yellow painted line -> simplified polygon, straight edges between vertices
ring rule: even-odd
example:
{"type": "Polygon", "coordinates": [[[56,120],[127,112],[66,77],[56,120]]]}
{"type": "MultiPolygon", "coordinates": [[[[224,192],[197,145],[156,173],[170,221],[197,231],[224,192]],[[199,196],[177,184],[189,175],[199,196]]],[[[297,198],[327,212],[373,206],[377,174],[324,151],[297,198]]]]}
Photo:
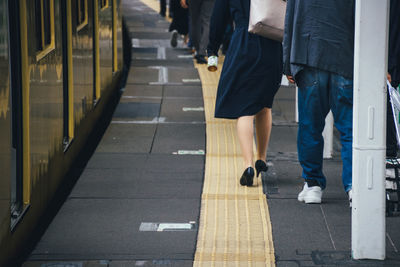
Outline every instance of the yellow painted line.
{"type": "Polygon", "coordinates": [[[205,114],[207,125],[206,129],[207,139],[205,175],[203,190],[197,247],[195,257],[194,266],[275,266],[275,261],[271,227],[267,202],[262,190],[262,184],[259,178],[255,179],[253,187],[244,187],[239,185],[239,178],[243,170],[242,159],[236,133],[236,120],[215,119],[214,116],[216,91],[222,65],[220,65],[217,72],[209,72],[204,65],[196,65],[202,82],[205,114]]]}
{"type": "MultiPolygon", "coordinates": [[[[203,91],[204,109],[206,121],[206,132],[207,140],[206,147],[205,176],[202,197],[197,245],[193,267],[227,266],[248,267],[275,266],[275,259],[271,225],[266,197],[263,193],[260,178],[255,178],[253,187],[244,187],[239,185],[239,179],[244,169],[236,132],[236,120],[215,119],[214,116],[216,92],[223,61],[221,56],[217,72],[209,72],[205,66],[195,64],[200,76],[203,91]]],[[[145,4],[159,13],[159,0],[140,0],[145,4]]]]}
{"type": "Polygon", "coordinates": [[[22,127],[23,131],[22,135],[22,139],[23,175],[23,201],[24,205],[30,204],[31,190],[31,175],[30,162],[31,158],[30,151],[30,93],[30,70],[28,52],[27,12],[26,1],[24,0],[20,0],[20,24],[21,52],[21,64],[22,96],[22,127]]]}
{"type": "Polygon", "coordinates": [[[118,62],[117,39],[117,23],[118,25],[117,16],[117,1],[115,0],[113,0],[112,4],[113,22],[112,35],[113,33],[113,72],[117,72],[118,70],[118,62]]]}
{"type": "MultiPolygon", "coordinates": [[[[68,136],[71,141],[74,137],[74,128],[75,124],[74,115],[74,88],[73,65],[73,60],[72,55],[73,51],[72,44],[72,11],[71,2],[67,0],[67,58],[68,62],[67,66],[68,76],[68,136]]],[[[86,4],[86,13],[87,11],[87,2],[86,4]]]]}
{"type": "Polygon", "coordinates": [[[45,35],[44,18],[44,9],[43,4],[44,6],[43,0],[40,1],[40,6],[41,22],[41,44],[43,49],[45,46],[45,35]]]}
{"type": "Polygon", "coordinates": [[[100,40],[99,35],[99,10],[98,1],[94,1],[93,3],[94,21],[94,36],[95,66],[95,89],[94,96],[95,100],[96,100],[100,99],[101,95],[101,90],[100,69],[100,51],[99,44],[100,40]]]}

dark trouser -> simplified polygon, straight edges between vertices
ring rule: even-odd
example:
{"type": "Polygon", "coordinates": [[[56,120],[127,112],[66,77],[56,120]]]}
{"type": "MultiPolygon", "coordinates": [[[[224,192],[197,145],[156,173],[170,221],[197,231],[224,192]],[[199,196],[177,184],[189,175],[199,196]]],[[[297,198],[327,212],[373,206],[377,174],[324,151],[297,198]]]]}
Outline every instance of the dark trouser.
{"type": "Polygon", "coordinates": [[[303,178],[317,181],[320,186],[324,189],[326,185],[326,179],[322,171],[323,163],[323,152],[324,142],[322,134],[325,124],[325,118],[330,110],[332,111],[336,127],[341,135],[342,152],[341,152],[343,164],[342,175],[342,180],[344,188],[346,192],[350,190],[352,186],[352,125],[353,103],[353,80],[333,73],[307,67],[295,76],[298,87],[298,101],[299,121],[298,136],[297,140],[299,161],[303,169],[303,178]]]}
{"type": "Polygon", "coordinates": [[[196,50],[199,55],[206,55],[206,50],[208,43],[209,34],[210,20],[214,4],[214,0],[190,0],[189,5],[190,18],[191,18],[190,24],[191,38],[192,44],[196,50]]]}
{"type": "Polygon", "coordinates": [[[396,131],[394,119],[392,110],[392,106],[391,106],[389,93],[388,91],[387,102],[387,124],[386,145],[386,157],[390,157],[393,158],[397,156],[398,148],[396,135],[396,131]]]}
{"type": "Polygon", "coordinates": [[[166,0],[160,0],[160,14],[164,16],[166,15],[166,0]]]}

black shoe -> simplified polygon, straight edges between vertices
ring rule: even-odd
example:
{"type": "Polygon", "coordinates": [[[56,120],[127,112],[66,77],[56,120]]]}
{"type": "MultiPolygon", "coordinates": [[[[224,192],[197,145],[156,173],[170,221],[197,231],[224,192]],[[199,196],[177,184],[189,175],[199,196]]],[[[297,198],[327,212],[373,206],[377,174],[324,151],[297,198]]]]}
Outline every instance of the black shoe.
{"type": "Polygon", "coordinates": [[[243,186],[247,185],[248,186],[252,186],[253,184],[254,173],[254,169],[252,167],[248,167],[244,172],[241,177],[240,180],[240,184],[243,186]]]}
{"type": "Polygon", "coordinates": [[[207,59],[206,61],[205,56],[201,55],[196,55],[195,58],[196,59],[198,64],[207,64],[207,59]]]}
{"type": "Polygon", "coordinates": [[[256,171],[257,173],[256,177],[258,177],[261,171],[262,172],[266,172],[268,171],[268,167],[265,162],[261,160],[257,160],[255,164],[256,171]]]}
{"type": "Polygon", "coordinates": [[[171,38],[170,42],[171,46],[175,48],[177,46],[178,42],[178,35],[179,35],[177,31],[175,30],[173,30],[171,37],[171,38]]]}

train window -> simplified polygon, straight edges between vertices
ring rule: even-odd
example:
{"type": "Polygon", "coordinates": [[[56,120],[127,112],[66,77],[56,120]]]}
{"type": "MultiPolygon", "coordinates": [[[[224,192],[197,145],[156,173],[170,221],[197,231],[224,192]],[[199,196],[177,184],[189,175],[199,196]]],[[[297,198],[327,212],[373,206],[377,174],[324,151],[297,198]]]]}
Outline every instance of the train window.
{"type": "Polygon", "coordinates": [[[43,22],[44,32],[43,30],[44,36],[44,44],[45,46],[50,45],[51,41],[51,29],[50,25],[51,21],[50,16],[50,0],[44,0],[43,3],[43,22]]]}
{"type": "Polygon", "coordinates": [[[36,40],[37,60],[39,60],[49,53],[49,52],[53,50],[55,46],[54,43],[54,0],[35,0],[35,20],[36,40]]]}
{"type": "Polygon", "coordinates": [[[100,0],[100,7],[101,9],[105,9],[109,7],[109,0],[100,0]]]}
{"type": "Polygon", "coordinates": [[[87,0],[76,0],[76,5],[77,17],[76,15],[77,21],[77,31],[78,31],[85,27],[88,23],[88,9],[87,0]]]}

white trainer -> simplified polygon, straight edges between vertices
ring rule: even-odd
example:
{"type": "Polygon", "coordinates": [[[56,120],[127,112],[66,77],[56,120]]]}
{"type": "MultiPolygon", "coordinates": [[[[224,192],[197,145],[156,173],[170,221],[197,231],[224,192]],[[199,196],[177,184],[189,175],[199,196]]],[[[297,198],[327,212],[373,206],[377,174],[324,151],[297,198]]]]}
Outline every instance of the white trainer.
{"type": "Polygon", "coordinates": [[[352,189],[351,189],[346,193],[348,194],[349,202],[349,207],[352,208],[352,189]]]}
{"type": "Polygon", "coordinates": [[[298,201],[303,202],[304,202],[307,204],[317,204],[322,202],[322,197],[323,189],[322,191],[321,187],[317,186],[308,187],[308,184],[305,182],[303,189],[298,195],[298,201]]]}
{"type": "Polygon", "coordinates": [[[208,70],[212,72],[216,71],[217,69],[218,61],[218,57],[216,56],[211,56],[209,57],[208,58],[208,70]]]}

